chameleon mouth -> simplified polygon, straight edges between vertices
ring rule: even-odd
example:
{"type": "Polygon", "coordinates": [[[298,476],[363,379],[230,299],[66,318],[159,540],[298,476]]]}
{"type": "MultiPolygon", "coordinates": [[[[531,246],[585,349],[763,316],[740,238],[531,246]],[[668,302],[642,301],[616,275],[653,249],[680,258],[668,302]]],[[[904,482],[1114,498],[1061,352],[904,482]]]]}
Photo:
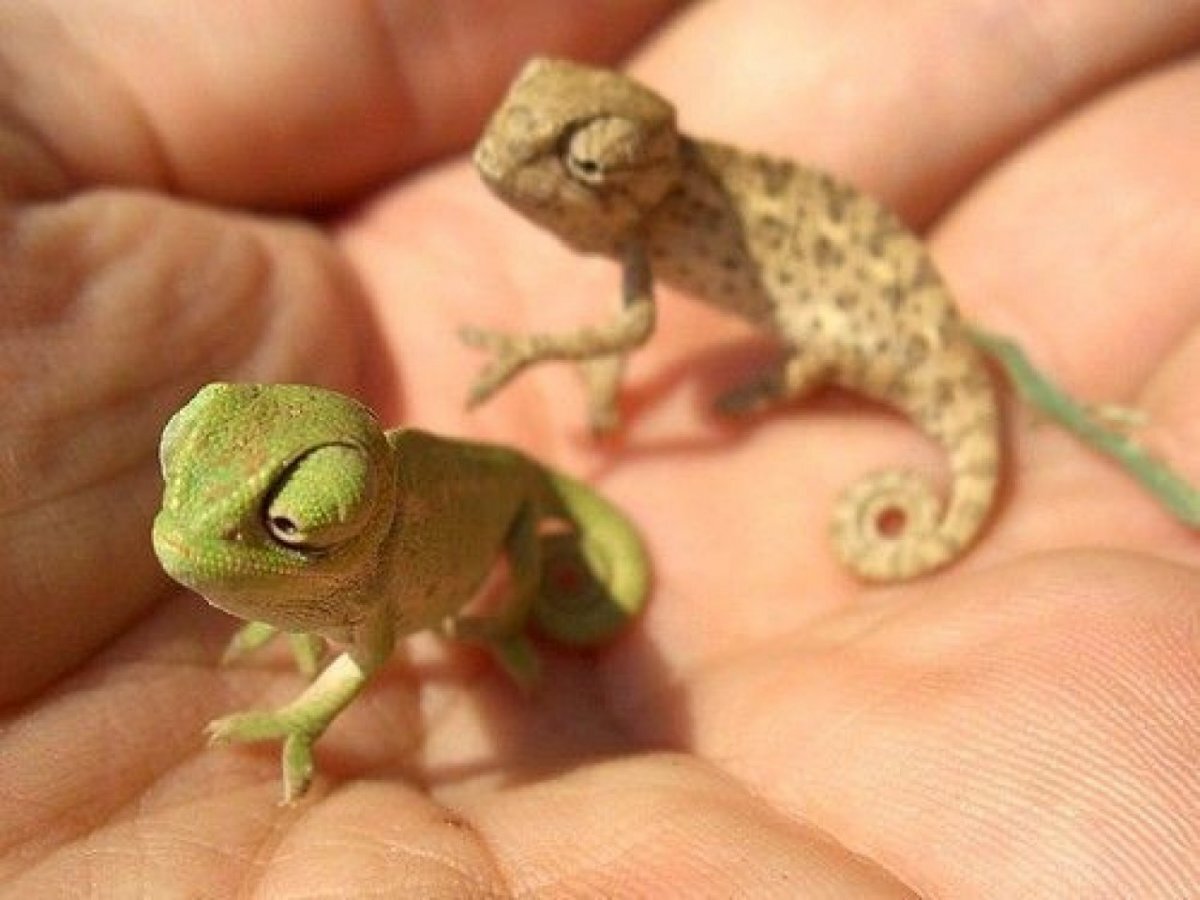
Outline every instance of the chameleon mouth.
{"type": "Polygon", "coordinates": [[[171,529],[164,526],[161,514],[155,521],[152,533],[152,541],[154,552],[163,568],[169,576],[183,584],[187,584],[186,569],[194,559],[194,555],[189,552],[186,543],[173,539],[171,529]]]}
{"type": "Polygon", "coordinates": [[[498,156],[492,149],[488,141],[483,141],[476,146],[473,156],[473,163],[481,178],[490,186],[494,188],[502,181],[503,168],[498,156]]]}
{"type": "Polygon", "coordinates": [[[279,574],[279,567],[247,547],[239,547],[236,555],[224,552],[220,546],[207,543],[208,539],[189,534],[176,527],[176,520],[161,513],[155,520],[151,535],[154,552],[162,568],[173,580],[201,594],[241,585],[247,582],[279,574]]]}

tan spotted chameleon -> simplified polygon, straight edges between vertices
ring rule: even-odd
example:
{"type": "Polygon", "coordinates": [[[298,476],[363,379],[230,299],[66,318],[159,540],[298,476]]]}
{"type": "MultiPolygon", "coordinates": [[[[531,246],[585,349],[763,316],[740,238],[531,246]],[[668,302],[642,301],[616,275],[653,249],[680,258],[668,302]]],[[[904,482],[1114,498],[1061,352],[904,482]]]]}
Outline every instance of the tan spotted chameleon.
{"type": "Polygon", "coordinates": [[[786,161],[683,135],[677,130],[673,105],[620,73],[553,59],[534,59],[520,72],[478,143],[474,160],[484,180],[501,199],[578,250],[615,257],[623,263],[623,309],[608,324],[564,334],[509,335],[480,329],[464,329],[464,339],[495,354],[475,384],[470,401],[482,402],[529,364],[549,359],[585,361],[592,425],[603,429],[616,424],[616,395],[623,356],[646,341],[654,328],[653,277],[772,331],[787,351],[779,367],[722,398],[719,408],[737,413],[800,397],[827,383],[848,388],[898,409],[947,451],[952,480],[944,506],[926,479],[910,471],[881,471],[849,487],[837,501],[832,523],[833,543],[841,560],[866,580],[891,581],[920,575],[956,559],[977,536],[994,502],[999,472],[999,420],[995,385],[923,243],[878,201],[824,173],[786,161]]]}

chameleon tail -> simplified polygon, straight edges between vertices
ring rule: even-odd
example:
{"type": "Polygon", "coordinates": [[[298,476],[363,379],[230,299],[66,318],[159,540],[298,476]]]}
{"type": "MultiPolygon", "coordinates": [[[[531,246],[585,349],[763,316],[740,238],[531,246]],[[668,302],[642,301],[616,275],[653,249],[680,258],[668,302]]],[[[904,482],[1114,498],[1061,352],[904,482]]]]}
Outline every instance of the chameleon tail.
{"type": "Polygon", "coordinates": [[[534,620],[548,637],[573,645],[595,645],[613,637],[640,612],[647,597],[649,568],[645,550],[639,535],[624,514],[586,485],[552,470],[547,474],[557,499],[574,530],[551,532],[543,537],[543,586],[533,611],[534,620]]]}
{"type": "Polygon", "coordinates": [[[970,366],[971,375],[958,383],[957,391],[934,409],[928,403],[920,410],[909,410],[918,425],[948,451],[951,473],[950,498],[944,509],[937,493],[924,477],[911,471],[885,471],[870,475],[849,487],[838,499],[832,523],[833,544],[839,558],[861,578],[872,581],[902,580],[925,574],[954,560],[977,536],[992,507],[998,485],[1000,465],[999,416],[994,388],[981,362],[970,366]]]}

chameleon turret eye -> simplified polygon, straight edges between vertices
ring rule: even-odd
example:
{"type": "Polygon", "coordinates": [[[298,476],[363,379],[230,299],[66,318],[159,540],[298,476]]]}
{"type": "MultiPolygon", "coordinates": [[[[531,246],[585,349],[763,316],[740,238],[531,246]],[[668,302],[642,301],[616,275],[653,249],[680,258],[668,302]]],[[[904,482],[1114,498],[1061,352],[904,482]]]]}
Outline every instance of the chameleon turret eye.
{"type": "Polygon", "coordinates": [[[564,164],[571,177],[586,184],[599,184],[607,172],[602,158],[605,148],[603,138],[603,124],[605,119],[584,124],[569,134],[561,146],[561,153],[564,164]]]}
{"type": "Polygon", "coordinates": [[[646,126],[618,116],[603,116],[581,124],[567,135],[562,151],[565,165],[573,178],[586,184],[600,184],[615,172],[635,170],[651,161],[648,135],[646,126]]]}
{"type": "Polygon", "coordinates": [[[301,457],[281,475],[263,510],[265,529],[275,541],[290,548],[302,550],[326,550],[351,538],[361,531],[371,514],[374,482],[366,453],[358,446],[336,444],[317,447],[301,457]]]}

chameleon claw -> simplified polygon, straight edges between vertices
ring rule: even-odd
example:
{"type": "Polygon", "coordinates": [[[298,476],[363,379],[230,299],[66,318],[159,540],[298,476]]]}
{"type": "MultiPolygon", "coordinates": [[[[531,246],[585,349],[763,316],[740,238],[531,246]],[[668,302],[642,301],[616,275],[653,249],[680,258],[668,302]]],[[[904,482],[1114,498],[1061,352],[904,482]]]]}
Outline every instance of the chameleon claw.
{"type": "Polygon", "coordinates": [[[478,377],[468,393],[466,403],[467,409],[474,409],[481,405],[491,398],[500,386],[493,383],[493,379],[489,376],[486,368],[478,377]]]}
{"type": "Polygon", "coordinates": [[[248,711],[229,715],[213,720],[204,728],[210,745],[224,745],[232,743],[249,743],[277,739],[307,732],[289,719],[274,712],[260,711],[248,711]]]}
{"type": "Polygon", "coordinates": [[[312,751],[313,740],[309,735],[291,734],[285,739],[281,752],[283,790],[282,805],[289,805],[297,801],[306,793],[312,782],[315,769],[312,751]]]}
{"type": "Polygon", "coordinates": [[[509,348],[514,340],[514,336],[499,331],[471,326],[463,326],[458,329],[459,338],[467,345],[477,349],[496,352],[502,352],[509,348]]]}
{"type": "Polygon", "coordinates": [[[233,714],[214,720],[205,728],[209,746],[220,746],[238,742],[257,742],[282,738],[281,761],[283,788],[282,804],[290,804],[304,795],[311,784],[315,770],[312,748],[316,736],[295,722],[276,713],[253,711],[233,714]]]}
{"type": "Polygon", "coordinates": [[[511,380],[534,359],[524,342],[518,337],[478,328],[464,327],[458,332],[467,345],[492,353],[492,359],[484,366],[468,393],[467,408],[474,408],[486,401],[511,380]]]}

